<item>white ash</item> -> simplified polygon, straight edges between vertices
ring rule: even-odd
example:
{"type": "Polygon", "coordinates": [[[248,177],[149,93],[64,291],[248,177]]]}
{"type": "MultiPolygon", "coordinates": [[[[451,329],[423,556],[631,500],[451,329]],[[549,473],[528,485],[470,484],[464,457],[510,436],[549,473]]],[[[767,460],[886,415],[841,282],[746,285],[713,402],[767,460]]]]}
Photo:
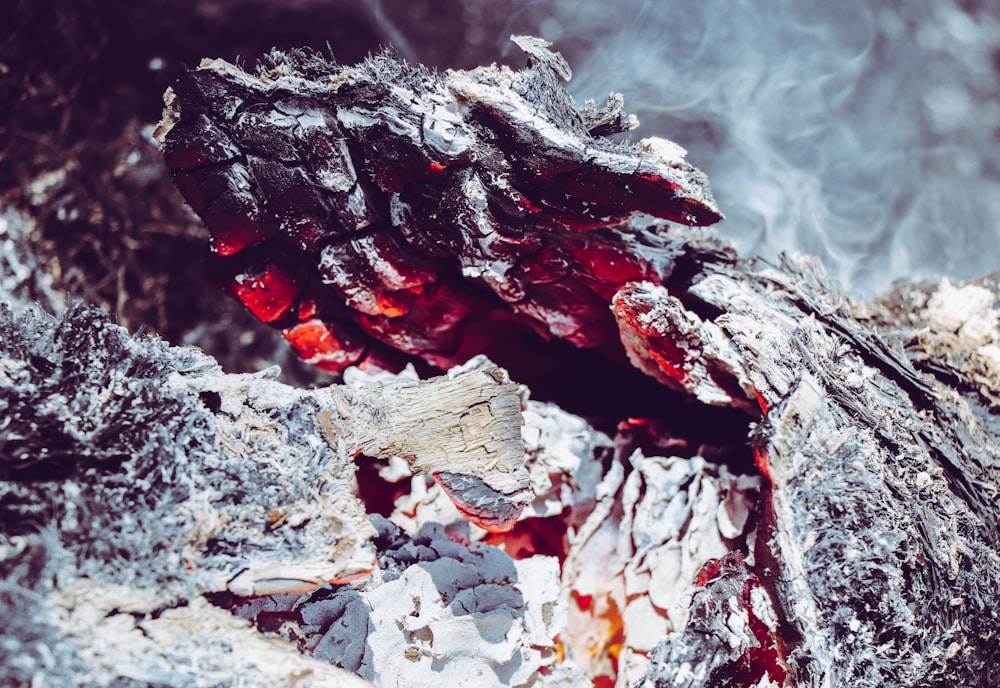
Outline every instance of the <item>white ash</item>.
{"type": "Polygon", "coordinates": [[[143,592],[126,586],[106,586],[90,579],[81,579],[50,596],[55,624],[63,634],[77,643],[86,665],[64,684],[103,686],[129,684],[199,688],[233,685],[234,677],[246,686],[311,686],[329,688],[363,688],[371,684],[322,660],[300,653],[294,645],[282,639],[260,633],[246,621],[195,596],[184,605],[162,610],[156,614],[142,614],[131,611],[144,607],[143,592]]]}
{"type": "Polygon", "coordinates": [[[599,501],[589,517],[570,538],[570,549],[564,572],[564,585],[577,601],[587,599],[587,605],[571,604],[569,609],[568,644],[577,661],[593,676],[616,678],[605,648],[621,618],[623,640],[618,662],[617,686],[626,686],[645,675],[650,650],[667,634],[684,627],[692,580],[707,560],[724,556],[745,536],[761,485],[757,476],[733,476],[726,467],[710,464],[700,457],[647,457],[637,450],[628,459],[632,469],[627,473],[621,459],[617,457],[598,489],[599,501]]]}
{"type": "Polygon", "coordinates": [[[499,549],[480,543],[467,543],[459,530],[449,531],[439,524],[427,524],[411,540],[389,523],[380,521],[380,576],[371,578],[361,590],[348,586],[335,591],[319,591],[299,604],[306,636],[323,634],[313,653],[380,685],[417,687],[443,683],[483,686],[549,686],[549,673],[559,666],[558,676],[585,680],[571,665],[561,667],[555,638],[565,625],[565,604],[560,599],[559,565],[554,557],[534,556],[516,562],[499,549]]]}
{"type": "Polygon", "coordinates": [[[525,420],[522,435],[527,453],[527,466],[534,498],[525,511],[525,517],[548,517],[562,514],[567,508],[587,513],[597,499],[597,486],[602,477],[602,456],[614,446],[609,437],[591,427],[584,419],[564,411],[553,405],[530,401],[524,412],[525,420]]]}
{"type": "Polygon", "coordinates": [[[986,278],[977,282],[958,286],[944,278],[929,295],[926,306],[921,315],[928,325],[915,332],[927,360],[943,360],[963,371],[965,375],[993,405],[1000,404],[1000,287],[995,279],[986,278]]]}
{"type": "Polygon", "coordinates": [[[983,286],[972,284],[957,286],[945,277],[931,297],[923,316],[932,331],[941,332],[951,332],[970,340],[970,344],[981,345],[1000,339],[1000,320],[995,309],[995,294],[983,286]]]}

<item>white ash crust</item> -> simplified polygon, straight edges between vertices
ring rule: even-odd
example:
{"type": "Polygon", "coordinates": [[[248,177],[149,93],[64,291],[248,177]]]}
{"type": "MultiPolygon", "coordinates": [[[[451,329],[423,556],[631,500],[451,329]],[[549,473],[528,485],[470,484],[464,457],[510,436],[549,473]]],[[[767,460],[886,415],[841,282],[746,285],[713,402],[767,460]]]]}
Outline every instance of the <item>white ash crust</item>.
{"type": "Polygon", "coordinates": [[[748,529],[761,485],[758,476],[735,476],[724,466],[710,464],[700,457],[647,457],[637,449],[630,457],[616,457],[597,490],[598,501],[584,523],[571,534],[570,549],[563,574],[565,589],[577,599],[589,599],[589,609],[570,604],[567,631],[568,649],[592,676],[608,676],[623,688],[645,676],[649,666],[649,654],[666,635],[684,629],[694,578],[706,561],[724,556],[751,534],[748,529]],[[616,616],[624,619],[624,637],[619,656],[617,678],[604,647],[616,616]],[[734,523],[744,524],[736,533],[734,523]]]}
{"type": "Polygon", "coordinates": [[[91,579],[80,579],[64,589],[52,593],[49,597],[55,619],[54,625],[61,634],[77,643],[87,664],[77,668],[65,685],[90,686],[116,685],[125,682],[138,684],[210,688],[231,683],[234,677],[241,677],[242,685],[263,686],[307,686],[319,688],[366,688],[372,684],[331,664],[302,653],[288,641],[260,633],[246,621],[197,597],[188,600],[186,605],[164,610],[156,615],[139,614],[132,611],[143,607],[142,592],[126,586],[105,585],[91,579]]]}
{"type": "Polygon", "coordinates": [[[602,477],[601,457],[613,447],[612,439],[591,427],[584,419],[566,412],[552,404],[529,401],[524,412],[525,422],[522,434],[527,453],[527,465],[534,498],[525,511],[525,517],[543,518],[561,515],[568,510],[585,513],[591,509],[597,498],[597,486],[602,477]]]}
{"type": "Polygon", "coordinates": [[[322,635],[313,653],[378,684],[415,688],[440,683],[491,687],[531,685],[543,687],[564,685],[568,675],[579,681],[586,680],[579,670],[561,661],[556,648],[557,635],[565,625],[565,603],[560,598],[559,564],[554,557],[535,556],[515,561],[499,549],[480,543],[467,543],[460,530],[447,530],[438,523],[427,523],[411,540],[391,524],[380,522],[380,575],[368,580],[364,586],[318,592],[299,603],[307,636],[322,635]],[[550,682],[549,674],[554,670],[558,680],[550,682]]]}
{"type": "MultiPolygon", "coordinates": [[[[925,283],[902,288],[871,304],[852,304],[858,317],[877,326],[899,345],[906,347],[916,367],[934,374],[946,374],[945,382],[955,386],[964,394],[971,394],[970,405],[973,409],[983,406],[994,410],[1000,403],[1000,275],[993,275],[978,280],[957,284],[946,278],[936,283],[925,283]]],[[[1000,422],[992,421],[996,413],[981,414],[977,421],[1000,433],[1000,422]]]]}

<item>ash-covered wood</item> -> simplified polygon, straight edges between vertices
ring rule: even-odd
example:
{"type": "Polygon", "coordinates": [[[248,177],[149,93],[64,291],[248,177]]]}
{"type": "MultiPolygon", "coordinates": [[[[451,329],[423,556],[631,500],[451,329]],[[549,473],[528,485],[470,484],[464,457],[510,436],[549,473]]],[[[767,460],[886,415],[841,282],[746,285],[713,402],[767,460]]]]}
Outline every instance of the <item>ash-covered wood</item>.
{"type": "Polygon", "coordinates": [[[33,310],[15,313],[5,306],[2,313],[4,377],[0,397],[7,420],[0,449],[0,477],[4,482],[4,520],[12,533],[31,532],[38,519],[77,534],[81,551],[105,550],[111,559],[133,549],[141,551],[149,530],[165,530],[152,538],[166,545],[160,555],[195,568],[203,590],[230,589],[243,595],[306,586],[355,576],[372,568],[372,556],[366,542],[371,533],[362,507],[351,493],[354,455],[410,457],[415,471],[442,473],[454,499],[492,529],[509,528],[529,497],[520,432],[521,420],[519,391],[496,366],[480,361],[435,381],[297,390],[273,381],[276,370],[255,375],[224,375],[214,361],[193,349],[173,349],[155,340],[136,342],[97,312],[76,306],[60,321],[33,310]],[[92,515],[79,514],[60,497],[68,484],[69,480],[87,494],[82,503],[105,504],[106,510],[92,515]],[[129,506],[137,500],[155,504],[136,534],[129,506]]]}
{"type": "MultiPolygon", "coordinates": [[[[794,257],[777,266],[705,262],[686,288],[674,292],[692,306],[680,316],[673,308],[661,308],[654,316],[681,321],[657,326],[657,334],[699,320],[715,323],[740,353],[736,370],[750,380],[765,417],[752,436],[760,469],[768,480],[763,522],[757,536],[756,567],[772,593],[781,617],[791,681],[800,686],[849,685],[993,685],[996,681],[998,611],[991,599],[1000,582],[1000,536],[996,506],[1000,472],[1000,443],[991,417],[997,408],[988,391],[999,383],[991,363],[1000,324],[996,287],[992,281],[968,287],[978,299],[959,299],[966,309],[942,310],[953,288],[945,281],[937,294],[907,299],[927,305],[906,317],[851,303],[831,284],[815,261],[794,257]],[[937,379],[916,370],[907,354],[926,369],[927,354],[912,338],[936,342],[935,365],[948,370],[937,379]],[[906,339],[912,344],[906,353],[892,344],[906,339]],[[858,317],[884,324],[875,330],[858,317]]],[[[638,309],[664,292],[657,284],[632,285],[617,296],[638,309]]],[[[682,352],[689,344],[681,337],[672,343],[682,352]]]]}
{"type": "MultiPolygon", "coordinates": [[[[99,632],[131,634],[136,626],[134,652],[138,675],[162,675],[167,683],[184,682],[191,648],[142,641],[171,620],[191,633],[205,631],[207,647],[248,632],[237,624],[214,622],[211,610],[180,620],[162,610],[217,590],[245,596],[305,590],[368,575],[375,567],[374,531],[353,486],[354,458],[363,451],[375,456],[412,457],[414,470],[449,475],[450,495],[488,528],[508,529],[530,497],[521,438],[520,392],[494,365],[480,360],[435,381],[386,381],[357,388],[295,389],[274,381],[276,369],[253,375],[224,375],[216,362],[196,349],[174,348],[152,338],[131,338],[96,309],[75,305],[61,318],[4,304],[0,306],[0,408],[4,420],[0,446],[0,559],[9,590],[5,605],[13,613],[34,599],[38,609],[24,624],[44,635],[67,634],[70,655],[90,645],[100,655],[99,632]],[[117,614],[129,617],[94,629],[86,620],[117,614]]],[[[101,681],[78,666],[78,681],[101,681]]],[[[236,670],[242,660],[218,665],[236,670]]],[[[115,670],[128,672],[130,659],[115,670]]],[[[19,643],[32,634],[18,632],[19,643]]]]}

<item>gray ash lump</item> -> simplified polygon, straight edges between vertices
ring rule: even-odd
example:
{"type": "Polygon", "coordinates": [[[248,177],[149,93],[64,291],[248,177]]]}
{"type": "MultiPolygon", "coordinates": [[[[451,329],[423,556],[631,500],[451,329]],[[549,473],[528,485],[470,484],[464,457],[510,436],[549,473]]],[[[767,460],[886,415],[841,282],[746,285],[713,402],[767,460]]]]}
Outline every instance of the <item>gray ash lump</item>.
{"type": "Polygon", "coordinates": [[[334,372],[365,360],[392,366],[399,358],[394,349],[442,368],[458,363],[518,329],[622,354],[606,302],[619,285],[630,279],[662,279],[673,269],[671,242],[619,223],[641,211],[693,226],[721,220],[703,174],[685,162],[682,148],[660,138],[622,145],[605,136],[635,125],[623,112],[620,98],[610,97],[607,108],[576,107],[559,82],[570,74],[567,65],[541,41],[520,37],[515,40],[529,53],[529,67],[519,71],[494,66],[439,74],[407,65],[386,52],[354,67],[341,67],[314,55],[271,53],[254,76],[220,60],[207,60],[179,80],[166,97],[167,109],[158,136],[179,189],[213,234],[208,264],[217,284],[262,320],[278,328],[303,358],[334,372]]]}
{"type": "Polygon", "coordinates": [[[320,590],[294,604],[303,622],[298,632],[311,652],[380,685],[423,686],[442,681],[481,686],[567,685],[566,680],[585,681],[582,672],[560,658],[556,636],[565,621],[565,601],[561,599],[558,562],[552,556],[513,560],[501,550],[481,543],[468,543],[460,529],[448,530],[436,523],[428,523],[411,539],[385,520],[375,516],[380,572],[363,590],[352,587],[320,590]]]}

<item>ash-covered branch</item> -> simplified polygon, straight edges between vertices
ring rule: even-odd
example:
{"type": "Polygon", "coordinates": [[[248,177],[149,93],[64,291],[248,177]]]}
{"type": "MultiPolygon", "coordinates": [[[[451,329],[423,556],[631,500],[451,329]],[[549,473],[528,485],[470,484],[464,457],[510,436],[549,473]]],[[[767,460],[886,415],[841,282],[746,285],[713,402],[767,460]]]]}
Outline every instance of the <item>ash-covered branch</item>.
{"type": "Polygon", "coordinates": [[[78,560],[79,573],[111,582],[149,585],[161,600],[183,593],[228,589],[244,595],[311,587],[364,574],[372,568],[371,527],[353,488],[354,456],[362,452],[386,458],[398,453],[414,460],[414,469],[470,476],[472,488],[451,492],[459,503],[483,508],[477,515],[495,529],[508,528],[530,498],[519,429],[522,424],[519,390],[486,361],[434,381],[393,383],[363,388],[292,389],[273,380],[274,371],[251,375],[225,375],[213,360],[193,349],[173,349],[154,339],[131,339],[97,311],[77,306],[59,320],[30,309],[17,313],[3,306],[0,399],[6,420],[0,451],[5,536],[20,536],[55,527],[78,560]],[[482,504],[481,493],[490,489],[500,513],[482,504]]]}

